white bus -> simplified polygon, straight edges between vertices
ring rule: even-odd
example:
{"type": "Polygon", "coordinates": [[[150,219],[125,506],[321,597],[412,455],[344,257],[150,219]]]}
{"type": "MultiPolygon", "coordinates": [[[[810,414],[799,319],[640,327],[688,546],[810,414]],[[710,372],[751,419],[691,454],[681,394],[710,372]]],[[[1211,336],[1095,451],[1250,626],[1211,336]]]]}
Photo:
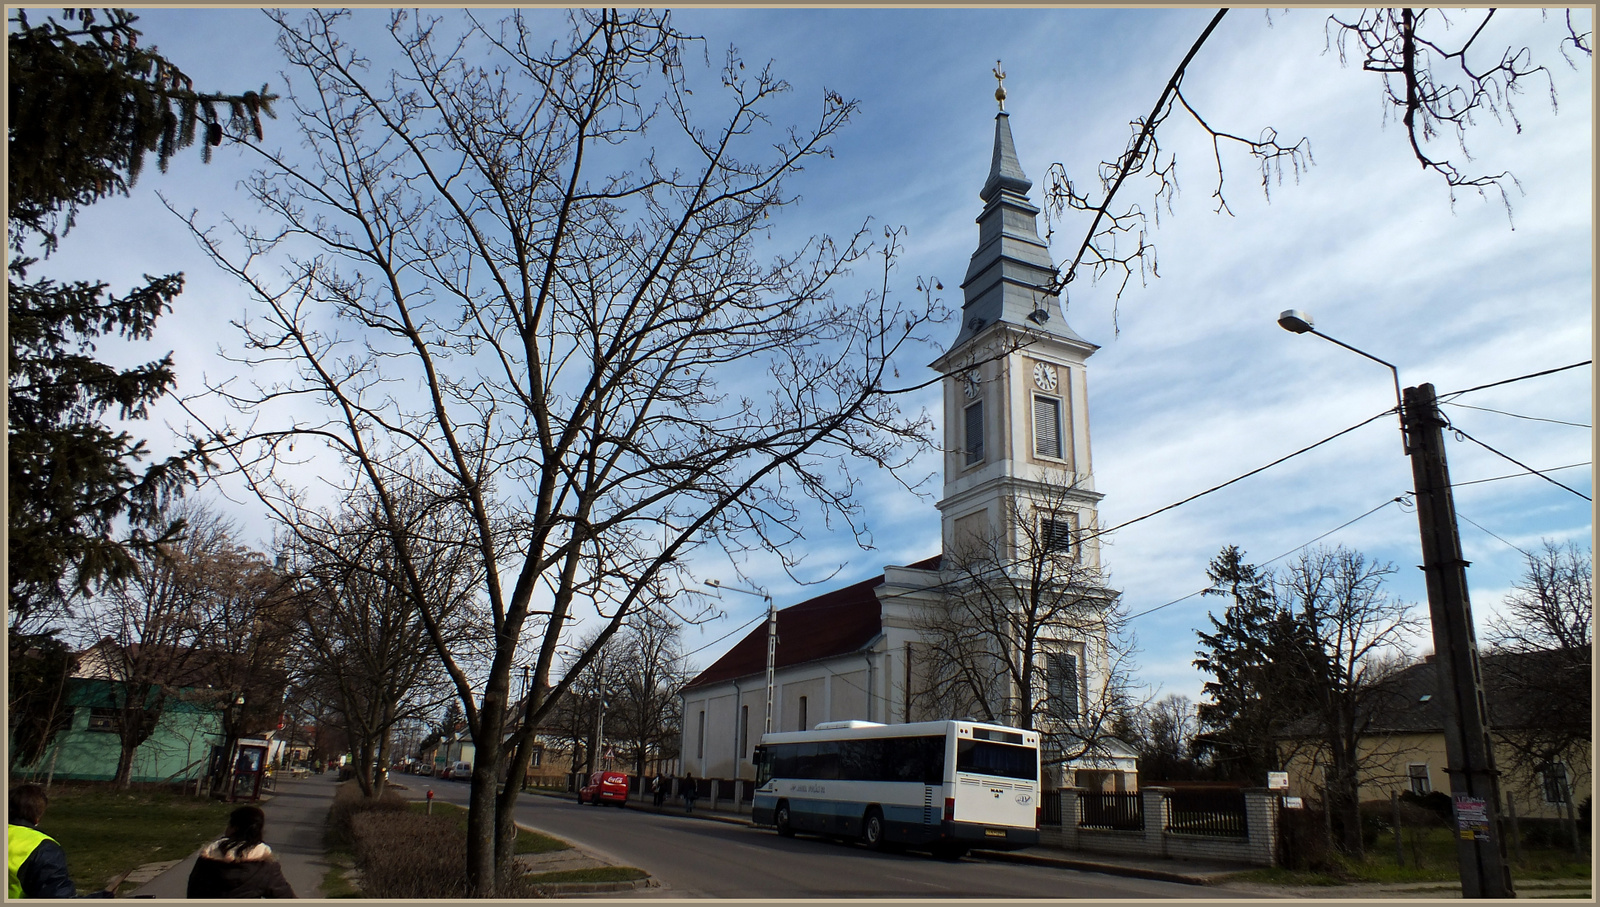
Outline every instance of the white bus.
{"type": "Polygon", "coordinates": [[[892,725],[855,721],[823,723],[811,731],[765,734],[755,756],[758,775],[752,814],[752,824],[771,827],[785,837],[800,832],[859,839],[874,849],[907,846],[930,849],[938,856],[955,859],[972,847],[1007,850],[1038,844],[1040,801],[1039,733],[961,719],[892,725]]]}

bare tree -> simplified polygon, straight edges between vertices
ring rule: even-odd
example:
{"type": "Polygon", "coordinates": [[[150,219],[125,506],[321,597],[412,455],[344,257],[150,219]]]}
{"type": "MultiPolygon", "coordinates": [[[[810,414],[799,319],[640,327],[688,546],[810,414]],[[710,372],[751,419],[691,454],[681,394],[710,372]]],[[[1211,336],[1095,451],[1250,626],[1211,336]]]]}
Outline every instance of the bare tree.
{"type": "Polygon", "coordinates": [[[1495,727],[1496,736],[1509,747],[1512,763],[1525,778],[1574,771],[1564,786],[1569,798],[1573,783],[1589,772],[1592,741],[1592,624],[1593,620],[1592,549],[1570,542],[1563,546],[1547,540],[1541,549],[1525,554],[1525,572],[1505,600],[1502,612],[1491,623],[1487,635],[1494,651],[1484,667],[1485,675],[1492,673],[1497,692],[1506,700],[1499,708],[1519,717],[1514,726],[1495,727]]]}
{"type": "Polygon", "coordinates": [[[460,543],[469,530],[454,518],[459,513],[437,501],[409,497],[401,501],[403,524],[412,541],[410,553],[427,585],[421,602],[398,573],[385,518],[372,497],[357,494],[330,518],[294,528],[295,536],[288,546],[289,565],[298,579],[295,675],[318,680],[331,691],[356,758],[355,776],[365,797],[381,796],[385,774],[372,768],[390,764],[390,735],[400,723],[433,713],[452,694],[420,613],[429,609],[454,641],[465,637],[474,617],[471,596],[479,584],[477,558],[460,543]]]}
{"type": "Polygon", "coordinates": [[[1126,695],[1132,647],[1124,632],[1122,611],[1103,571],[1084,557],[1079,547],[1095,528],[1077,525],[1081,492],[1071,485],[1043,488],[1033,500],[1008,502],[1004,522],[985,534],[957,539],[943,559],[947,576],[941,601],[923,608],[913,620],[921,637],[918,652],[924,684],[912,696],[920,713],[947,718],[965,714],[1042,732],[1046,762],[1057,764],[1106,754],[1126,695]]]}
{"type": "Polygon", "coordinates": [[[1141,783],[1170,780],[1192,780],[1196,770],[1192,743],[1197,731],[1197,720],[1194,705],[1187,697],[1177,694],[1170,694],[1142,709],[1143,744],[1140,748],[1139,771],[1141,783]]]}
{"type": "Polygon", "coordinates": [[[681,626],[669,613],[657,608],[649,608],[635,613],[615,639],[610,665],[612,680],[611,737],[623,742],[623,752],[632,762],[635,774],[642,779],[648,761],[659,761],[676,742],[681,731],[681,699],[676,693],[690,678],[680,645],[681,626]]]}
{"type": "Polygon", "coordinates": [[[813,125],[786,131],[769,126],[766,109],[789,85],[729,52],[714,91],[692,96],[681,36],[662,12],[573,11],[566,36],[546,47],[520,12],[496,24],[397,11],[389,22],[397,71],[379,72],[337,33],[345,13],[272,14],[297,82],[287,100],[303,141],[293,157],[260,151],[266,163],[247,187],[273,225],[239,230],[233,242],[195,225],[204,247],[255,296],[261,315],[243,326],[251,369],[282,369],[281,383],[214,388],[253,416],[253,429],[217,433],[265,502],[293,521],[299,498],[282,466],[296,439],[333,448],[383,508],[400,572],[416,591],[426,585],[396,507],[409,481],[389,464],[416,456],[448,483],[478,559],[493,646],[478,677],[461,664],[435,614],[423,612],[430,639],[462,702],[477,750],[471,793],[467,873],[473,895],[491,895],[511,865],[517,782],[525,773],[540,722],[568,685],[548,679],[574,620],[597,617],[603,645],[658,583],[680,583],[684,556],[701,544],[786,551],[807,500],[858,529],[848,464],[857,458],[891,470],[905,463],[904,442],[926,442],[928,417],[903,418],[892,388],[895,354],[939,314],[929,299],[909,308],[877,290],[852,305],[833,300],[831,285],[871,250],[865,228],[841,242],[821,236],[786,254],[767,244],[767,225],[794,199],[784,180],[829,152],[827,141],[856,111],[856,103],[825,90],[813,125]],[[526,645],[536,655],[532,691],[517,722],[508,724],[514,669],[526,645]],[[279,405],[323,403],[322,416],[279,410],[279,405]]]}
{"type": "MultiPolygon", "coordinates": [[[[1345,62],[1351,42],[1360,47],[1363,70],[1382,76],[1386,114],[1397,112],[1419,165],[1445,178],[1453,204],[1458,187],[1484,194],[1497,189],[1509,215],[1511,208],[1504,184],[1516,182],[1511,173],[1481,174],[1467,172],[1427,144],[1441,132],[1451,132],[1466,159],[1466,134],[1480,113],[1509,118],[1520,133],[1512,101],[1528,80],[1544,74],[1553,108],[1557,98],[1547,70],[1535,62],[1530,47],[1494,43],[1491,26],[1497,10],[1468,10],[1455,15],[1473,20],[1460,29],[1440,10],[1384,9],[1363,11],[1348,20],[1335,13],[1328,18],[1327,41],[1345,62]]],[[[1175,68],[1149,112],[1130,121],[1131,137],[1120,155],[1100,162],[1095,172],[1098,189],[1085,188],[1086,179],[1073,180],[1061,162],[1049,167],[1045,197],[1051,233],[1055,222],[1073,211],[1091,216],[1074,256],[1061,267],[1054,289],[1063,294],[1085,268],[1096,281],[1108,275],[1118,281],[1118,300],[1133,276],[1159,276],[1156,250],[1148,235],[1149,218],[1170,205],[1179,185],[1176,156],[1161,147],[1162,131],[1173,118],[1193,123],[1211,142],[1215,181],[1211,196],[1217,213],[1232,214],[1225,191],[1224,147],[1243,151],[1257,167],[1261,189],[1266,194],[1288,174],[1297,180],[1313,161],[1308,137],[1287,144],[1270,125],[1257,130],[1254,138],[1210,121],[1183,91],[1189,68],[1229,11],[1222,8],[1213,16],[1175,68]],[[1150,180],[1149,207],[1119,197],[1119,191],[1139,179],[1150,180]]],[[[1569,12],[1557,46],[1570,65],[1573,52],[1592,58],[1592,34],[1578,31],[1569,12]]]]}
{"type": "Polygon", "coordinates": [[[231,739],[248,716],[239,700],[257,692],[257,708],[276,716],[275,706],[264,702],[273,684],[263,682],[251,687],[240,658],[269,646],[273,623],[269,612],[277,580],[264,556],[237,543],[233,525],[201,503],[190,503],[171,516],[185,527],[180,539],[141,553],[135,577],[106,591],[85,621],[85,630],[98,642],[81,662],[86,675],[114,681],[116,726],[121,746],[113,783],[128,786],[135,753],[153,734],[173,697],[194,696],[219,699],[225,735],[231,739]]]}
{"type": "Polygon", "coordinates": [[[1294,668],[1305,678],[1314,700],[1312,722],[1316,756],[1325,767],[1323,782],[1325,801],[1332,814],[1337,846],[1347,854],[1359,855],[1363,852],[1359,807],[1359,794],[1363,755],[1360,743],[1383,710],[1380,701],[1393,693],[1387,681],[1405,667],[1401,647],[1419,626],[1411,604],[1391,597],[1383,590],[1384,579],[1394,573],[1394,565],[1369,561],[1363,554],[1342,547],[1304,551],[1276,580],[1279,605],[1292,612],[1313,646],[1289,648],[1305,660],[1294,668]]]}

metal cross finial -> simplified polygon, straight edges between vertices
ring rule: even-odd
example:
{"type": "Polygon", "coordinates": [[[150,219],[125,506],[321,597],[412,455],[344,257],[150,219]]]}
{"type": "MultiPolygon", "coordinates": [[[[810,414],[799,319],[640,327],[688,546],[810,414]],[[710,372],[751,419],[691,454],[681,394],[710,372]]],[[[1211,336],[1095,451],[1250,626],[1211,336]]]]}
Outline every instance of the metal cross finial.
{"type": "Polygon", "coordinates": [[[995,97],[999,104],[999,108],[1003,113],[1006,94],[1003,83],[1006,77],[1002,66],[1001,61],[997,60],[997,64],[993,71],[998,83],[995,97]]]}

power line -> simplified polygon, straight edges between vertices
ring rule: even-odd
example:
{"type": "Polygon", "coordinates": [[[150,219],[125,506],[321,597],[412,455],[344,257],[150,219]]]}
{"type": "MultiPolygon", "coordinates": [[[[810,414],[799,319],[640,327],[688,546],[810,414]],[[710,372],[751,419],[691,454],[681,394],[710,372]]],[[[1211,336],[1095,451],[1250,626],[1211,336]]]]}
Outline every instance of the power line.
{"type": "Polygon", "coordinates": [[[1456,434],[1513,463],[1533,474],[1538,476],[1592,503],[1592,498],[1536,470],[1481,441],[1455,426],[1451,426],[1451,430],[1456,434]]]}
{"type": "Polygon", "coordinates": [[[1439,396],[1444,397],[1452,397],[1476,391],[1552,374],[1571,369],[1593,364],[1591,359],[1569,365],[1545,370],[1517,377],[1447,393],[1439,396]]]}
{"type": "Polygon", "coordinates": [[[1593,425],[1546,418],[1536,417],[1502,411],[1489,408],[1472,406],[1451,401],[1440,401],[1448,405],[1502,415],[1526,420],[1543,422],[1587,429],[1592,429],[1593,425]]]}
{"type": "MultiPolygon", "coordinates": [[[[1303,549],[1367,517],[1392,504],[1403,502],[1403,497],[1397,497],[1386,501],[1366,512],[1304,543],[1262,563],[1260,566],[1265,566],[1303,549]]],[[[1203,594],[1208,591],[1208,587],[1177,599],[1135,614],[1129,615],[1126,620],[1131,621],[1203,594]]]]}
{"type": "MultiPolygon", "coordinates": [[[[1519,473],[1492,477],[1482,479],[1451,483],[1452,488],[1516,478],[1521,478],[1530,474],[1524,471],[1519,473]]],[[[1546,473],[1592,465],[1592,460],[1579,463],[1544,469],[1546,473]]]]}
{"type": "Polygon", "coordinates": [[[1361,422],[1235,478],[1156,510],[1104,530],[1098,531],[1086,538],[1091,539],[1117,531],[1128,526],[1172,509],[1229,486],[1330,442],[1392,413],[1393,408],[1375,415],[1361,422]]]}
{"type": "Polygon", "coordinates": [[[682,658],[687,658],[716,645],[726,639],[735,634],[745,630],[758,621],[766,619],[766,614],[762,613],[755,618],[743,625],[716,639],[694,650],[683,654],[682,658]]]}
{"type": "Polygon", "coordinates": [[[1463,514],[1457,509],[1456,515],[1487,534],[1495,538],[1510,547],[1529,557],[1533,556],[1528,552],[1472,520],[1463,514]]]}

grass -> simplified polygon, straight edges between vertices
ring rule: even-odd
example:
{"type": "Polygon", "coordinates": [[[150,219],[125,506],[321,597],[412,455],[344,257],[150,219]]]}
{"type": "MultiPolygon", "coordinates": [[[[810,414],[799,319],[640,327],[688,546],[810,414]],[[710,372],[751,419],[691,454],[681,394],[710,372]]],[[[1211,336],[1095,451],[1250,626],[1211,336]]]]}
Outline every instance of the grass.
{"type": "MultiPolygon", "coordinates": [[[[1364,858],[1358,861],[1336,855],[1331,858],[1334,865],[1323,871],[1306,870],[1300,871],[1274,867],[1244,872],[1228,877],[1232,880],[1278,885],[1319,887],[1359,883],[1389,884],[1437,882],[1444,887],[1458,887],[1460,880],[1455,839],[1443,828],[1417,830],[1407,829],[1402,838],[1406,865],[1397,866],[1393,838],[1386,834],[1366,849],[1364,858]]],[[[1508,849],[1513,881],[1541,881],[1564,880],[1588,883],[1593,869],[1588,858],[1574,855],[1569,849],[1524,847],[1521,861],[1508,849]]]]}
{"type": "MultiPolygon", "coordinates": [[[[67,854],[70,875],[80,891],[99,890],[110,877],[148,863],[182,859],[223,832],[232,804],[165,791],[139,790],[118,791],[106,785],[59,785],[52,786],[50,802],[39,829],[59,842],[67,854]]],[[[118,891],[128,891],[132,886],[125,882],[118,891]]]]}
{"type": "MultiPolygon", "coordinates": [[[[541,854],[571,849],[571,845],[563,840],[531,830],[519,828],[515,854],[541,854]]],[[[465,831],[467,824],[467,810],[454,804],[435,802],[433,816],[448,816],[454,818],[460,828],[465,831]]],[[[427,814],[427,804],[423,802],[413,802],[409,804],[412,811],[419,814],[427,814]]]]}

